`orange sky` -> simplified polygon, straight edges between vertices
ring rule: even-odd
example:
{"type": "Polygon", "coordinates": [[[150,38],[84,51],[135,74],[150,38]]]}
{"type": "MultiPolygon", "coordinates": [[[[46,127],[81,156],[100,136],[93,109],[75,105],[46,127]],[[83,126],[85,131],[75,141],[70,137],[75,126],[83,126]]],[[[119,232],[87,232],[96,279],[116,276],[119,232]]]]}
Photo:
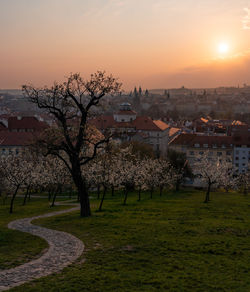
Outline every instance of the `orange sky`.
{"type": "Polygon", "coordinates": [[[99,69],[112,73],[123,82],[125,90],[141,85],[145,88],[163,88],[184,86],[189,87],[210,87],[222,85],[236,85],[250,82],[250,1],[240,0],[199,0],[83,0],[0,0],[0,35],[1,39],[0,52],[0,88],[18,88],[25,83],[32,83],[37,86],[48,85],[55,80],[60,81],[71,72],[81,72],[84,77],[99,69]],[[225,55],[218,52],[218,47],[221,42],[228,44],[229,50],[225,55]]]}

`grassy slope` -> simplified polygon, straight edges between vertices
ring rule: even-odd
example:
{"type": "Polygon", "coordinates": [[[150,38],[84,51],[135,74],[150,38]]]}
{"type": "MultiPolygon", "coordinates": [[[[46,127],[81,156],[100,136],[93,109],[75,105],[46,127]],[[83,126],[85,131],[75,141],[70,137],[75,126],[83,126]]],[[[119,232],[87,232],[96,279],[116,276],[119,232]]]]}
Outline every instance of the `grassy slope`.
{"type": "Polygon", "coordinates": [[[14,213],[9,215],[9,201],[6,202],[6,205],[0,205],[0,269],[8,269],[29,261],[34,258],[39,257],[42,251],[49,246],[46,241],[30,234],[12,230],[8,229],[7,225],[10,221],[15,220],[21,218],[30,217],[41,214],[47,213],[53,211],[59,210],[66,207],[57,207],[50,209],[48,203],[47,199],[33,199],[25,206],[21,206],[23,199],[17,198],[14,204],[14,213]]]}
{"type": "MultiPolygon", "coordinates": [[[[61,273],[40,279],[16,288],[12,291],[176,291],[250,291],[250,280],[249,276],[250,260],[250,199],[239,194],[212,193],[212,202],[206,205],[202,203],[204,194],[186,191],[180,194],[164,195],[163,199],[156,196],[152,201],[144,196],[143,202],[137,202],[136,197],[130,196],[128,202],[128,206],[121,206],[121,198],[109,199],[104,202],[104,213],[94,213],[91,218],[83,219],[79,218],[78,212],[46,219],[39,220],[39,224],[71,233],[82,239],[86,246],[86,251],[78,262],[65,269],[61,273]]],[[[98,202],[93,201],[95,210],[98,202]]]]}

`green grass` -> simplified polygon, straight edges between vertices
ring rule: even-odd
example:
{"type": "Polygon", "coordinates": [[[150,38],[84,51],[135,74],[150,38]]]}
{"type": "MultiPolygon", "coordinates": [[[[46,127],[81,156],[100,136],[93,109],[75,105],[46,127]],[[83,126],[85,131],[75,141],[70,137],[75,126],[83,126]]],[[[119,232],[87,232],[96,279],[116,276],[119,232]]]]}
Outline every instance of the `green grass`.
{"type": "Polygon", "coordinates": [[[22,218],[35,216],[41,214],[47,213],[53,211],[59,210],[66,207],[61,206],[59,207],[49,208],[48,201],[45,199],[33,199],[25,206],[21,206],[23,200],[21,198],[17,198],[14,203],[14,213],[9,215],[9,200],[7,200],[5,205],[0,204],[0,269],[6,269],[11,268],[29,261],[35,258],[40,257],[42,252],[44,252],[48,245],[46,241],[38,237],[25,233],[13,230],[8,229],[7,226],[10,221],[22,218]]]}
{"type": "MultiPolygon", "coordinates": [[[[130,291],[250,291],[250,280],[249,276],[250,262],[250,198],[241,194],[233,193],[212,193],[212,201],[208,204],[203,204],[204,194],[199,191],[184,191],[178,194],[165,194],[161,199],[157,194],[151,201],[148,194],[143,194],[143,200],[137,203],[136,196],[130,194],[127,207],[121,205],[121,197],[109,198],[104,202],[104,212],[93,212],[92,218],[80,218],[78,212],[57,216],[36,221],[37,224],[71,233],[78,237],[85,243],[86,249],[83,255],[77,262],[66,268],[60,273],[39,279],[11,290],[14,291],[130,291]]],[[[92,209],[96,210],[98,206],[97,200],[92,200],[92,209]]]]}

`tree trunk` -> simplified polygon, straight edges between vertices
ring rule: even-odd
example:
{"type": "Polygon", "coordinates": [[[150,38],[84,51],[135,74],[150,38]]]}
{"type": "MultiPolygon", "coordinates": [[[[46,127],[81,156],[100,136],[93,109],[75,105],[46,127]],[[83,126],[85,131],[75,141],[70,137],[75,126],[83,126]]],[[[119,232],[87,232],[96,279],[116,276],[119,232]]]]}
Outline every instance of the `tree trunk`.
{"type": "Polygon", "coordinates": [[[153,196],[154,188],[152,187],[150,190],[150,197],[152,200],[153,196]]]}
{"type": "Polygon", "coordinates": [[[55,206],[55,202],[57,194],[57,190],[56,192],[55,190],[52,203],[50,207],[54,207],[55,206]]]}
{"type": "Polygon", "coordinates": [[[178,192],[180,188],[180,181],[178,178],[176,181],[176,190],[174,191],[178,192]]]}
{"type": "Polygon", "coordinates": [[[48,201],[50,201],[52,196],[52,190],[50,188],[48,191],[48,201]]]}
{"type": "Polygon", "coordinates": [[[125,187],[124,194],[124,200],[123,205],[126,205],[128,193],[128,189],[126,188],[125,187]]]}
{"type": "Polygon", "coordinates": [[[17,185],[17,186],[11,200],[9,213],[13,213],[13,208],[14,200],[16,196],[19,189],[20,185],[17,185]]]}
{"type": "Polygon", "coordinates": [[[160,186],[160,197],[162,197],[163,187],[164,186],[160,186]]]}
{"type": "Polygon", "coordinates": [[[73,180],[78,192],[78,198],[80,201],[80,216],[83,217],[87,217],[91,216],[91,212],[90,205],[88,190],[86,184],[83,177],[82,178],[81,167],[77,160],[72,162],[73,169],[72,170],[72,176],[73,180]]]}
{"type": "Polygon", "coordinates": [[[111,189],[111,196],[114,197],[114,186],[112,186],[111,189]]]}
{"type": "Polygon", "coordinates": [[[205,199],[204,203],[208,203],[210,200],[210,195],[211,183],[208,183],[208,186],[205,199]]]}
{"type": "Polygon", "coordinates": [[[81,195],[80,193],[80,208],[81,206],[80,212],[80,216],[83,217],[87,217],[91,216],[91,212],[89,198],[88,193],[86,188],[85,191],[84,189],[81,195]]]}
{"type": "Polygon", "coordinates": [[[140,186],[138,193],[138,201],[141,201],[141,188],[140,186]]]}
{"type": "Polygon", "coordinates": [[[26,190],[26,194],[25,194],[23,202],[23,207],[26,203],[26,202],[29,192],[30,186],[27,186],[26,190]]]}
{"type": "Polygon", "coordinates": [[[32,200],[31,199],[31,191],[29,191],[28,196],[28,201],[32,200]]]}
{"type": "Polygon", "coordinates": [[[106,186],[104,186],[102,199],[101,200],[99,207],[99,211],[102,211],[102,207],[104,199],[106,194],[106,190],[107,190],[106,186]]]}
{"type": "Polygon", "coordinates": [[[100,185],[98,183],[97,188],[97,198],[99,201],[100,197],[100,185]]]}

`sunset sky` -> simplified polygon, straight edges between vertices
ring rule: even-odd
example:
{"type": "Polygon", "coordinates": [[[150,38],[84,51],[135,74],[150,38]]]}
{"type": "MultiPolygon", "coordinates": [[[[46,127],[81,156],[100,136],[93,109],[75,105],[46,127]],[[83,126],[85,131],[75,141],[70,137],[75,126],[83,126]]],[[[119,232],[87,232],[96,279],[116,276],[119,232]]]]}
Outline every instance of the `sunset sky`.
{"type": "Polygon", "coordinates": [[[245,83],[250,84],[250,0],[113,0],[0,0],[0,88],[18,88],[25,83],[31,83],[36,86],[49,85],[55,80],[61,81],[71,72],[81,72],[84,77],[98,70],[104,70],[120,78],[124,85],[123,89],[127,90],[140,85],[144,88],[162,88],[179,87],[183,85],[187,87],[211,87],[223,85],[236,85],[245,83]]]}

